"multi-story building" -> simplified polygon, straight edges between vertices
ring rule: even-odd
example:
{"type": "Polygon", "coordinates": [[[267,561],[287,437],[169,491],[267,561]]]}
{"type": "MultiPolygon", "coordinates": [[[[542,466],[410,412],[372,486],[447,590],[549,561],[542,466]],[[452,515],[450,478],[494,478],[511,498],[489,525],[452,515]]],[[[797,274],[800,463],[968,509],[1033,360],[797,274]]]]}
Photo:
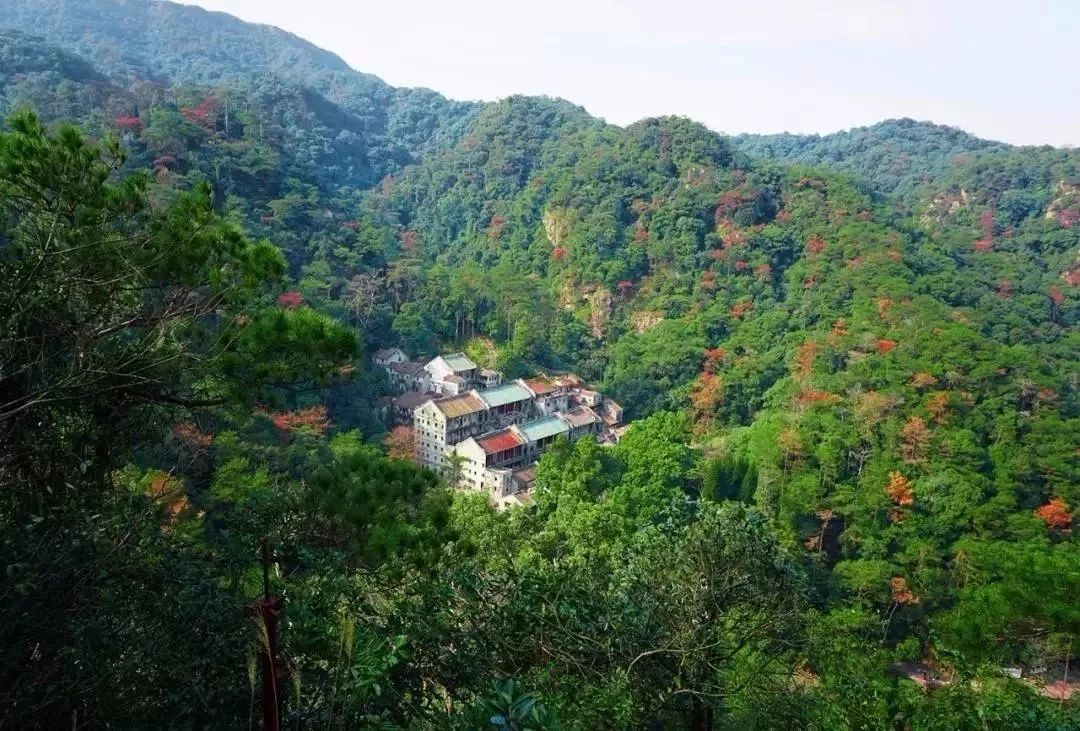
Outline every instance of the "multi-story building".
{"type": "Polygon", "coordinates": [[[573,427],[561,416],[551,416],[513,426],[477,437],[472,437],[457,445],[452,449],[460,458],[459,486],[487,492],[498,503],[503,504],[508,498],[522,491],[522,481],[519,477],[523,468],[533,463],[560,437],[573,438],[573,427]]]}
{"type": "Polygon", "coordinates": [[[408,391],[390,400],[390,411],[388,415],[392,424],[412,426],[414,413],[417,408],[432,398],[431,394],[417,391],[408,391]]]}
{"type": "Polygon", "coordinates": [[[433,398],[414,409],[413,424],[416,435],[418,454],[421,464],[434,468],[445,466],[445,451],[466,439],[526,421],[534,415],[534,395],[520,381],[481,391],[474,391],[445,398],[433,398]]]}
{"type": "Polygon", "coordinates": [[[427,392],[432,390],[430,375],[426,370],[423,363],[412,361],[391,362],[386,368],[391,384],[396,392],[400,394],[408,391],[427,392]]]}
{"type": "Polygon", "coordinates": [[[445,455],[448,448],[472,436],[478,435],[485,431],[487,406],[473,391],[462,395],[439,399],[432,398],[415,409],[413,416],[413,425],[418,459],[422,465],[439,470],[446,465],[445,455]]]}
{"type": "Polygon", "coordinates": [[[425,362],[410,361],[408,354],[400,348],[392,347],[375,351],[372,360],[374,366],[385,370],[395,392],[401,394],[409,391],[432,392],[440,396],[455,396],[464,394],[474,389],[490,389],[498,387],[502,382],[502,374],[498,371],[479,367],[463,353],[454,353],[437,357],[425,362]]]}
{"type": "Polygon", "coordinates": [[[612,427],[622,424],[624,419],[624,412],[623,407],[616,402],[608,398],[604,398],[601,407],[600,413],[605,424],[612,427]]]}
{"type": "Polygon", "coordinates": [[[485,491],[492,495],[508,493],[510,487],[513,469],[522,465],[527,459],[526,440],[512,427],[479,437],[471,437],[454,447],[453,451],[460,457],[459,485],[485,491]]]}
{"type": "Polygon", "coordinates": [[[530,461],[534,461],[561,436],[569,436],[571,429],[570,425],[560,416],[550,416],[525,423],[516,428],[525,440],[527,445],[527,451],[530,461]]]}
{"type": "Polygon", "coordinates": [[[535,394],[537,411],[544,415],[551,415],[568,409],[571,390],[569,383],[541,376],[525,380],[525,385],[535,394]]]}
{"type": "Polygon", "coordinates": [[[481,391],[474,392],[485,404],[487,408],[487,425],[489,429],[493,430],[513,424],[518,424],[532,417],[535,412],[535,395],[523,382],[519,380],[481,391]]]}
{"type": "Polygon", "coordinates": [[[561,418],[571,427],[569,437],[573,440],[586,436],[598,436],[604,425],[600,416],[591,408],[587,406],[578,406],[561,414],[561,418]]]}
{"type": "Polygon", "coordinates": [[[444,395],[459,395],[479,384],[479,370],[476,364],[463,353],[455,353],[436,357],[424,365],[424,369],[429,375],[433,390],[444,395]]]}
{"type": "Polygon", "coordinates": [[[544,376],[502,384],[499,372],[479,368],[461,352],[435,358],[422,366],[408,361],[391,363],[388,369],[394,381],[408,392],[394,401],[394,415],[406,422],[404,411],[415,404],[411,417],[419,463],[444,472],[451,464],[448,455],[457,454],[453,467],[461,467],[460,485],[487,491],[498,504],[520,501],[522,486],[531,482],[513,476],[535,462],[560,436],[575,440],[588,435],[607,441],[612,424],[621,420],[621,407],[588,388],[573,374],[552,377],[544,376]]]}
{"type": "Polygon", "coordinates": [[[494,388],[502,383],[502,373],[491,369],[483,368],[478,371],[478,387],[484,389],[494,388]]]}

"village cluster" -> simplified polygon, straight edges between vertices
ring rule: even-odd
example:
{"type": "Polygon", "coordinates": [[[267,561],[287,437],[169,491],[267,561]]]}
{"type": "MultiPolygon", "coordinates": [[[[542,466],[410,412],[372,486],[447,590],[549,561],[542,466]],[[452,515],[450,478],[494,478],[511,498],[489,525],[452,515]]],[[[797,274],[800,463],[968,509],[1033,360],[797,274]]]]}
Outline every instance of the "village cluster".
{"type": "Polygon", "coordinates": [[[391,422],[412,428],[417,462],[450,476],[462,488],[486,491],[498,506],[530,502],[536,461],[560,436],[573,441],[589,435],[603,444],[613,444],[622,433],[623,409],[574,375],[543,375],[505,382],[501,373],[479,367],[463,353],[444,354],[425,362],[413,361],[399,347],[376,351],[372,363],[386,372],[396,396],[389,400],[386,411],[391,422]]]}

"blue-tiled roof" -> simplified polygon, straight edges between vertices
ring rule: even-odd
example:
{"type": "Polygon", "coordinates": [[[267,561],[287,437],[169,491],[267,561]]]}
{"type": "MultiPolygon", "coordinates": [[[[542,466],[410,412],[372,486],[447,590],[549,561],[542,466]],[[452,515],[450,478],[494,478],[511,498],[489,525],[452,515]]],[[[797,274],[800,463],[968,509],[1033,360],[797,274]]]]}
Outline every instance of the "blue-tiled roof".
{"type": "Polygon", "coordinates": [[[569,432],[570,428],[562,419],[554,416],[526,423],[518,427],[521,432],[529,441],[534,442],[569,432]]]}
{"type": "Polygon", "coordinates": [[[478,392],[481,399],[491,407],[496,407],[531,399],[532,395],[528,390],[519,384],[515,383],[511,383],[478,392]]]}

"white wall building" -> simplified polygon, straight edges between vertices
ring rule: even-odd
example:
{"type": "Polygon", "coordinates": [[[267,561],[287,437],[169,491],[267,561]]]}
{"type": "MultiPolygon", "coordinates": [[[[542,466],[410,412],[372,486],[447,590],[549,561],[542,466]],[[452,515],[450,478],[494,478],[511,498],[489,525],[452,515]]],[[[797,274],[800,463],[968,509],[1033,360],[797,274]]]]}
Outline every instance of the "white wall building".
{"type": "Polygon", "coordinates": [[[486,422],[486,405],[473,392],[438,400],[432,399],[419,406],[413,413],[413,424],[418,460],[422,465],[435,469],[442,469],[445,465],[445,455],[448,448],[472,436],[483,433],[486,422]]]}
{"type": "Polygon", "coordinates": [[[467,391],[478,383],[478,366],[463,353],[454,353],[443,356],[438,356],[424,365],[424,369],[429,375],[433,390],[444,395],[458,395],[467,391]],[[464,381],[463,385],[459,384],[457,379],[464,381]]]}
{"type": "Polygon", "coordinates": [[[523,467],[534,462],[560,437],[573,438],[573,427],[564,419],[558,416],[552,416],[513,426],[477,437],[472,437],[457,445],[450,450],[461,456],[459,487],[487,492],[495,502],[502,505],[510,498],[521,491],[521,480],[515,477],[523,467]]]}
{"type": "Polygon", "coordinates": [[[402,349],[395,347],[377,350],[372,357],[374,366],[386,369],[393,363],[400,363],[408,360],[408,356],[402,349]]]}

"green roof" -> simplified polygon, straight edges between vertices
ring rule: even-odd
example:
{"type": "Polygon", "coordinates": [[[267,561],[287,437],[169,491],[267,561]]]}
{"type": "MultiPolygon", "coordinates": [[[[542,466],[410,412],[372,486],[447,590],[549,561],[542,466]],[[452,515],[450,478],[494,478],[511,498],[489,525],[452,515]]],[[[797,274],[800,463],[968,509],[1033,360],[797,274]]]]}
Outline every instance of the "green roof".
{"type": "Polygon", "coordinates": [[[476,369],[478,367],[467,356],[461,353],[454,353],[443,357],[447,364],[453,369],[455,373],[476,369]]]}
{"type": "Polygon", "coordinates": [[[512,383],[477,392],[481,399],[491,407],[496,407],[527,400],[533,398],[532,393],[518,383],[512,383]]]}
{"type": "Polygon", "coordinates": [[[561,419],[554,416],[526,423],[518,427],[524,436],[531,442],[536,442],[551,437],[567,433],[571,428],[561,419]]]}

